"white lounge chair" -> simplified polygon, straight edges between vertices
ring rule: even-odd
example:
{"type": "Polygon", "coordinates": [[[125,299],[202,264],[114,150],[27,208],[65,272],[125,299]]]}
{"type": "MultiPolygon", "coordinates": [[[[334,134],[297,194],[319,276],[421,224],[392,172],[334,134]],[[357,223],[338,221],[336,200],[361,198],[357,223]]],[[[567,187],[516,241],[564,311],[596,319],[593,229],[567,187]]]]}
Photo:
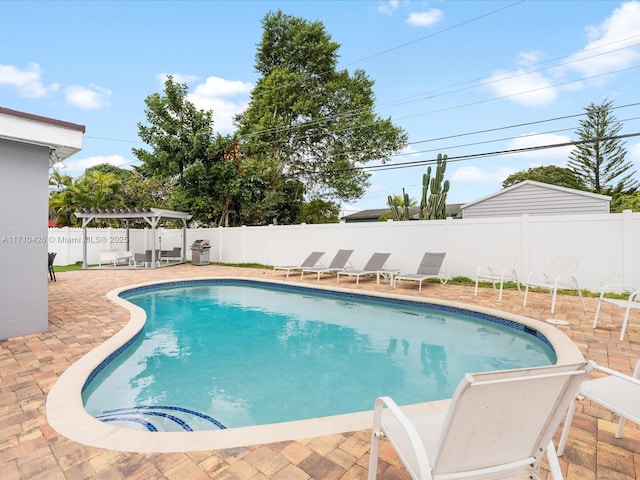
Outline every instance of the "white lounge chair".
{"type": "Polygon", "coordinates": [[[594,367],[588,361],[578,364],[549,366],[507,371],[467,374],[457,387],[447,411],[407,415],[388,397],[377,398],[375,404],[368,480],[376,480],[380,437],[386,437],[396,452],[412,478],[416,480],[465,479],[501,480],[529,477],[540,479],[540,462],[546,451],[548,464],[554,480],[563,479],[552,438],[583,379],[594,367]]]}
{"type": "MultiPolygon", "coordinates": [[[[607,376],[584,381],[579,390],[578,395],[585,397],[605,407],[620,416],[618,427],[614,437],[620,438],[623,432],[624,424],[627,419],[640,424],[640,378],[640,360],[638,360],[632,377],[600,365],[594,364],[595,370],[607,374],[607,376]]],[[[558,456],[563,454],[575,410],[575,397],[568,412],[558,446],[558,456]]]]}
{"type": "Polygon", "coordinates": [[[384,273],[384,266],[391,254],[389,253],[374,253],[361,270],[355,269],[337,271],[337,281],[338,283],[341,275],[356,276],[356,284],[358,284],[361,275],[376,275],[377,284],[380,284],[380,277],[381,273],[384,273]]]}
{"type": "Polygon", "coordinates": [[[627,327],[631,309],[640,309],[640,291],[630,286],[622,284],[607,284],[602,288],[600,296],[598,300],[593,326],[594,330],[596,328],[601,308],[602,301],[625,309],[621,331],[619,339],[622,342],[627,327]],[[628,299],[620,299],[606,298],[605,294],[611,291],[622,291],[628,293],[628,299]]]}
{"type": "Polygon", "coordinates": [[[354,250],[339,250],[331,262],[328,267],[321,266],[308,268],[306,267],[301,269],[301,278],[303,278],[305,272],[316,273],[318,282],[322,273],[331,273],[343,270],[349,261],[349,258],[352,254],[354,250]]]}
{"type": "Polygon", "coordinates": [[[276,270],[286,270],[287,279],[291,270],[300,270],[304,268],[311,268],[317,266],[321,257],[323,256],[325,252],[313,252],[299,265],[281,265],[273,267],[273,273],[274,275],[276,270]]]}
{"type": "Polygon", "coordinates": [[[520,286],[515,268],[518,258],[516,254],[510,253],[502,253],[497,255],[492,266],[484,266],[478,267],[476,277],[474,296],[477,296],[478,290],[478,281],[485,280],[491,281],[494,289],[496,288],[496,282],[499,282],[499,300],[502,300],[503,286],[505,280],[510,280],[515,281],[519,292],[520,286]]]}
{"type": "Polygon", "coordinates": [[[586,308],[582,294],[575,275],[580,261],[580,257],[572,256],[556,256],[548,273],[540,272],[531,272],[529,275],[525,284],[525,292],[523,306],[526,306],[529,287],[536,287],[546,289],[550,291],[552,295],[551,313],[555,313],[555,308],[557,293],[557,289],[564,289],[577,290],[582,306],[584,312],[586,308]]]}
{"type": "Polygon", "coordinates": [[[446,284],[446,279],[442,276],[441,271],[443,263],[446,253],[432,253],[428,252],[425,253],[415,274],[400,274],[395,277],[393,283],[393,287],[394,289],[398,280],[402,280],[419,281],[419,291],[421,291],[423,281],[430,278],[438,278],[442,284],[446,284]]]}

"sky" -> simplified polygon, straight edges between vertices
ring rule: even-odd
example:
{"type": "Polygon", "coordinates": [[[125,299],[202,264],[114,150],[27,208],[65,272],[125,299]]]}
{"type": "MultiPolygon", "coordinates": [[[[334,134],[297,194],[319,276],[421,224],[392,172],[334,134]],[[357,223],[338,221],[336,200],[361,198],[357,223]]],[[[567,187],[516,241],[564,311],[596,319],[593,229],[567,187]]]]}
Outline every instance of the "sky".
{"type": "Polygon", "coordinates": [[[628,160],[640,169],[640,109],[640,1],[447,0],[429,1],[378,0],[340,1],[24,1],[0,0],[0,106],[87,126],[82,150],[65,161],[61,172],[76,177],[88,167],[104,162],[130,169],[139,164],[131,148],[147,148],[138,136],[138,123],[146,123],[144,99],[154,93],[163,93],[166,75],[189,86],[189,100],[202,109],[213,110],[214,130],[224,135],[234,132],[232,117],[246,108],[259,74],[253,69],[265,14],[275,11],[323,23],[332,40],[340,44],[338,69],[362,69],[374,81],[375,113],[405,129],[410,143],[381,168],[371,168],[371,185],[362,199],[341,206],[341,214],[386,206],[387,195],[399,195],[404,187],[412,199],[419,199],[425,165],[440,153],[449,156],[445,178],[451,182],[447,203],[468,203],[499,191],[509,174],[542,165],[566,166],[571,146],[506,153],[513,150],[558,145],[578,139],[576,131],[588,105],[612,100],[614,117],[623,125],[628,160]]]}

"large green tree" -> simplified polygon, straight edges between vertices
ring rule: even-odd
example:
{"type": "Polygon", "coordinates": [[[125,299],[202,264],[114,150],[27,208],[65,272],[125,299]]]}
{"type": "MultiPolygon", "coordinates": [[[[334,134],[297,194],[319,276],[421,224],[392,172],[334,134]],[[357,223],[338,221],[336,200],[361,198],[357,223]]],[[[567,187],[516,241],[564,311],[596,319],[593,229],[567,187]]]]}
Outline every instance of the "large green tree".
{"type": "Polygon", "coordinates": [[[388,160],[391,154],[404,146],[407,140],[407,134],[388,119],[380,118],[374,111],[373,81],[360,69],[351,74],[346,70],[337,70],[339,44],[333,41],[321,22],[312,22],[279,12],[267,14],[263,20],[263,35],[256,54],[255,67],[260,76],[252,92],[249,107],[235,119],[245,153],[272,163],[278,174],[303,184],[308,198],[320,197],[329,200],[351,201],[361,197],[369,183],[369,174],[361,168],[373,160],[388,160]]]}
{"type": "Polygon", "coordinates": [[[503,182],[502,187],[506,188],[526,180],[531,180],[573,189],[584,190],[586,189],[580,178],[575,174],[573,170],[565,167],[559,167],[552,164],[547,166],[541,166],[530,168],[526,170],[516,172],[508,176],[503,182]]]}
{"type": "Polygon", "coordinates": [[[138,135],[153,150],[149,151],[143,148],[133,148],[133,154],[143,163],[138,169],[146,176],[174,177],[180,183],[184,183],[183,172],[190,164],[205,158],[214,138],[212,112],[197,109],[194,104],[187,100],[188,88],[186,83],[182,84],[174,82],[172,77],[168,76],[164,85],[164,95],[157,93],[152,94],[145,99],[147,124],[138,122],[138,135]]]}
{"type": "Polygon", "coordinates": [[[586,109],[586,118],[580,121],[580,126],[576,131],[580,140],[569,156],[568,165],[589,191],[605,195],[628,194],[637,191],[638,183],[634,178],[635,172],[632,162],[626,160],[626,152],[623,141],[617,137],[623,126],[612,113],[613,101],[606,100],[599,104],[590,104],[586,109]]]}

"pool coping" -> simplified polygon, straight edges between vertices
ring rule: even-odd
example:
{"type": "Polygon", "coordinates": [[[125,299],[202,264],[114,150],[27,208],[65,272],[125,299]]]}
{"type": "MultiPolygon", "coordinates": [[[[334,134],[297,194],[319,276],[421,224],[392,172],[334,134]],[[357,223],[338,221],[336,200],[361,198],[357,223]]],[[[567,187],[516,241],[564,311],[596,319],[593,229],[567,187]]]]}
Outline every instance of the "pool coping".
{"type": "MultiPolygon", "coordinates": [[[[528,326],[545,336],[555,351],[558,364],[582,362],[584,358],[577,345],[563,332],[555,326],[523,316],[498,310],[465,303],[426,297],[416,297],[391,293],[361,291],[321,285],[313,286],[277,280],[251,279],[245,277],[226,276],[173,279],[134,284],[108,291],[106,298],[130,311],[130,319],[118,333],[77,360],[62,374],[50,390],[46,403],[46,413],[49,423],[57,432],[78,443],[111,450],[142,453],[161,453],[212,450],[301,439],[367,429],[371,427],[373,412],[369,411],[274,424],[216,430],[188,432],[155,432],[132,430],[105,423],[93,417],[84,409],[81,392],[88,377],[104,360],[135,336],[143,327],[147,317],[144,310],[119,296],[124,291],[161,284],[227,280],[278,285],[369,297],[447,306],[498,317],[528,326]]],[[[435,402],[421,403],[402,407],[407,413],[436,411],[446,409],[451,400],[440,400],[435,402]]]]}

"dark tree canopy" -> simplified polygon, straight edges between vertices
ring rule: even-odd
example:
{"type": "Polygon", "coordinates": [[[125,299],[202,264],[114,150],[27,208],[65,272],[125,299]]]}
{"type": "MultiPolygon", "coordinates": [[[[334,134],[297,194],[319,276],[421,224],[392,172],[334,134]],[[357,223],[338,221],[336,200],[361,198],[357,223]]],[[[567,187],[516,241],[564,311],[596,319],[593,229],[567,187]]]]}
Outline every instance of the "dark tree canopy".
{"type": "Polygon", "coordinates": [[[267,14],[263,20],[263,34],[256,56],[255,68],[261,74],[252,93],[248,109],[236,119],[245,154],[259,157],[274,164],[276,172],[304,184],[306,196],[348,201],[360,198],[368,185],[369,174],[360,168],[373,160],[388,160],[391,154],[404,146],[407,139],[407,134],[388,119],[381,118],[374,113],[373,83],[362,70],[356,70],[352,75],[346,70],[337,70],[339,44],[332,41],[321,22],[311,22],[279,12],[267,14]]]}
{"type": "Polygon", "coordinates": [[[530,169],[516,172],[508,176],[503,182],[502,187],[506,188],[526,180],[531,180],[573,189],[584,190],[585,187],[580,180],[571,169],[552,165],[529,168],[530,169]]]}
{"type": "Polygon", "coordinates": [[[612,112],[613,102],[606,100],[602,104],[596,105],[592,103],[586,109],[586,118],[580,121],[580,126],[576,132],[580,141],[569,155],[568,165],[589,191],[605,195],[626,194],[636,192],[639,183],[633,178],[635,174],[632,162],[625,160],[626,154],[623,141],[616,137],[622,129],[622,125],[615,117],[612,112]]]}

